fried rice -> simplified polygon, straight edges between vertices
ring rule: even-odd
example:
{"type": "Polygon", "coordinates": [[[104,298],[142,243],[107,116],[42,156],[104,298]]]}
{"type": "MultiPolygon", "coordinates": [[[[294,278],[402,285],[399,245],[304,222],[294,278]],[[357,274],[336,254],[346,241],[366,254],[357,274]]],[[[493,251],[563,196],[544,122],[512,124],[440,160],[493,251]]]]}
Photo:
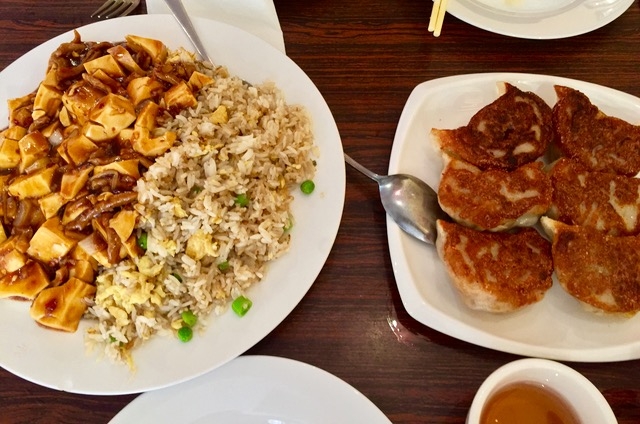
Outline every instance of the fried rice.
{"type": "Polygon", "coordinates": [[[283,93],[272,83],[252,85],[229,73],[225,67],[216,67],[198,62],[187,51],[174,52],[179,59],[197,62],[197,70],[213,78],[214,82],[202,88],[198,96],[198,105],[168,119],[157,135],[169,130],[177,132],[179,141],[171,150],[157,159],[137,185],[138,203],[135,207],[140,216],[137,232],[147,236],[146,253],[139,258],[126,260],[111,268],[103,270],[98,277],[95,300],[86,315],[98,321],[86,331],[89,346],[101,345],[107,358],[132,364],[131,350],[156,334],[172,334],[184,324],[181,315],[187,309],[198,317],[198,326],[205,326],[207,316],[224,313],[232,300],[246,293],[249,287],[263,279],[268,263],[288,251],[293,219],[290,209],[293,188],[314,175],[316,151],[309,116],[303,107],[286,103],[283,93]]]}

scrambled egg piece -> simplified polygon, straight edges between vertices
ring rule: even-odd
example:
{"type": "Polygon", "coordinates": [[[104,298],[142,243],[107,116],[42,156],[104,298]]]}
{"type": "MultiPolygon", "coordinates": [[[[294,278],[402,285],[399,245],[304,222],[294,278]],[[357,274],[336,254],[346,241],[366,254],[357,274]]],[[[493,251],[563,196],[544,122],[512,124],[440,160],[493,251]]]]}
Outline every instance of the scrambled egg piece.
{"type": "Polygon", "coordinates": [[[148,256],[144,256],[139,259],[137,265],[138,269],[143,276],[150,277],[155,277],[161,272],[163,268],[163,264],[154,264],[152,260],[148,256]]]}
{"type": "Polygon", "coordinates": [[[187,242],[186,250],[186,254],[194,260],[199,260],[206,256],[216,256],[218,245],[214,242],[211,234],[206,234],[201,230],[199,230],[191,236],[187,242]]]}
{"type": "Polygon", "coordinates": [[[173,206],[173,212],[175,217],[180,218],[184,218],[188,216],[187,212],[185,211],[179,198],[175,197],[171,199],[171,202],[173,206]]]}
{"type": "Polygon", "coordinates": [[[104,305],[109,312],[115,317],[117,325],[126,325],[129,321],[129,314],[134,310],[137,305],[142,305],[148,303],[158,305],[162,305],[162,300],[166,295],[161,286],[157,286],[147,280],[146,275],[132,272],[125,275],[138,282],[133,287],[129,287],[121,285],[116,285],[106,279],[99,279],[96,296],[96,303],[104,305]]]}
{"type": "Polygon", "coordinates": [[[209,117],[210,121],[214,124],[220,124],[227,123],[228,121],[228,114],[227,109],[224,105],[220,105],[209,117]]]}

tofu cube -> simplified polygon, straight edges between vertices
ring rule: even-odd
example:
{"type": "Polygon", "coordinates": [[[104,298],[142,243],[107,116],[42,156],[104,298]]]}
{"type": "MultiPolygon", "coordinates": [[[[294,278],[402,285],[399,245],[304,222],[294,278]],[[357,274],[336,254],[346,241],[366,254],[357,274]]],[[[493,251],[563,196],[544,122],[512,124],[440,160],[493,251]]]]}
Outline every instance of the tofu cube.
{"type": "Polygon", "coordinates": [[[34,131],[27,134],[19,140],[18,144],[21,158],[19,168],[19,172],[22,173],[31,165],[39,159],[48,156],[50,148],[50,144],[48,141],[40,131],[34,131]]]}
{"type": "Polygon", "coordinates": [[[96,230],[88,236],[80,241],[77,246],[79,251],[88,256],[98,264],[107,267],[113,266],[109,261],[107,255],[107,244],[98,232],[96,230]]]}
{"type": "Polygon", "coordinates": [[[84,63],[85,70],[90,74],[93,74],[100,70],[101,70],[108,75],[113,78],[121,78],[125,76],[125,74],[116,59],[112,55],[108,54],[103,56],[102,56],[84,63]]]}
{"type": "Polygon", "coordinates": [[[126,98],[122,96],[111,93],[102,98],[91,110],[89,114],[89,119],[93,122],[101,125],[109,138],[115,137],[122,129],[126,128],[134,122],[136,118],[136,113],[133,104],[126,98]]]}
{"type": "Polygon", "coordinates": [[[143,128],[152,131],[156,126],[156,118],[159,110],[159,106],[155,103],[151,102],[147,102],[139,112],[135,122],[135,128],[143,128]]]}
{"type": "Polygon", "coordinates": [[[98,150],[98,146],[90,139],[83,134],[77,134],[67,138],[59,145],[57,150],[61,157],[62,157],[68,162],[78,166],[86,162],[94,152],[98,150]]]}
{"type": "Polygon", "coordinates": [[[108,49],[107,52],[114,57],[115,60],[123,67],[130,72],[136,74],[141,75],[145,73],[140,67],[130,53],[124,46],[120,45],[116,45],[108,49]]]}
{"type": "Polygon", "coordinates": [[[115,214],[114,217],[109,220],[109,225],[116,233],[120,239],[123,244],[130,238],[134,231],[138,214],[133,210],[128,210],[124,209],[115,214]]]}
{"type": "Polygon", "coordinates": [[[82,130],[82,135],[94,142],[98,143],[103,141],[107,141],[112,138],[102,125],[90,122],[88,122],[83,125],[82,130]]]}
{"type": "Polygon", "coordinates": [[[15,271],[23,267],[26,263],[28,259],[27,255],[15,249],[13,249],[6,252],[0,253],[0,265],[5,272],[10,273],[15,271]]]}
{"type": "Polygon", "coordinates": [[[5,129],[2,133],[2,135],[7,138],[9,138],[13,140],[18,141],[26,135],[28,131],[27,128],[16,125],[15,125],[5,129]]]}
{"type": "Polygon", "coordinates": [[[32,113],[32,105],[35,98],[35,92],[22,97],[11,99],[7,102],[9,109],[9,122],[13,126],[18,125],[26,128],[33,122],[32,113]]]}
{"type": "Polygon", "coordinates": [[[20,199],[29,198],[38,198],[46,195],[52,192],[52,181],[58,167],[54,165],[37,171],[31,174],[21,175],[15,178],[8,187],[9,194],[20,199]]]}
{"type": "Polygon", "coordinates": [[[213,78],[198,71],[194,71],[190,77],[188,83],[188,85],[194,92],[199,90],[205,86],[213,83],[214,82],[213,78]]]}
{"type": "Polygon", "coordinates": [[[144,252],[139,246],[137,240],[136,234],[132,234],[125,242],[123,242],[122,248],[125,252],[121,252],[121,256],[124,257],[128,256],[133,258],[137,258],[141,256],[144,252]]]}
{"type": "Polygon", "coordinates": [[[55,117],[60,107],[62,100],[62,93],[54,86],[52,86],[41,83],[38,88],[34,102],[32,115],[32,119],[36,120],[44,116],[55,117]]]}
{"type": "Polygon", "coordinates": [[[70,269],[69,276],[71,278],[77,278],[87,283],[93,283],[95,276],[95,270],[93,265],[91,261],[85,260],[77,260],[70,269]]]}
{"type": "Polygon", "coordinates": [[[75,332],[83,315],[88,307],[86,299],[94,296],[96,291],[96,287],[77,278],[70,278],[67,282],[59,286],[48,288],[40,292],[34,301],[30,309],[30,314],[32,318],[42,325],[51,328],[68,332],[75,332]]]}
{"type": "Polygon", "coordinates": [[[126,89],[129,96],[134,105],[138,105],[145,100],[153,99],[164,90],[160,82],[147,76],[146,76],[133,79],[129,82],[126,89]]]}
{"type": "Polygon", "coordinates": [[[115,161],[105,165],[96,166],[93,171],[94,175],[98,175],[106,171],[113,170],[117,172],[122,175],[130,176],[137,179],[140,178],[139,165],[139,159],[126,159],[128,160],[115,161]]]}
{"type": "Polygon", "coordinates": [[[70,122],[76,120],[80,125],[84,125],[89,119],[89,114],[97,103],[104,97],[104,92],[94,87],[83,80],[73,84],[63,95],[62,100],[63,104],[71,116],[70,122]]]}
{"type": "Polygon", "coordinates": [[[38,199],[38,203],[41,211],[45,218],[48,219],[56,215],[62,206],[63,206],[69,201],[59,192],[52,192],[38,199]]]}
{"type": "Polygon", "coordinates": [[[151,58],[153,64],[158,64],[162,63],[166,60],[168,52],[167,48],[161,41],[153,39],[132,35],[127,35],[125,38],[130,47],[136,50],[146,52],[151,58]]]}
{"type": "Polygon", "coordinates": [[[195,107],[197,104],[197,100],[193,93],[186,83],[183,81],[173,86],[164,93],[164,100],[165,104],[168,109],[179,110],[189,107],[195,107]]]}
{"type": "Polygon", "coordinates": [[[92,165],[86,164],[86,165],[78,168],[74,168],[64,173],[61,180],[60,193],[65,199],[70,200],[76,197],[76,196],[85,186],[94,167],[92,165]]]}
{"type": "Polygon", "coordinates": [[[28,300],[33,300],[43,290],[49,286],[50,282],[46,273],[40,264],[35,261],[30,261],[19,269],[9,273],[0,278],[0,298],[6,298],[10,297],[28,300]]]}
{"type": "Polygon", "coordinates": [[[29,243],[27,254],[40,261],[46,263],[54,263],[62,259],[79,241],[66,235],[58,217],[56,216],[45,221],[38,229],[33,236],[29,243]]]}
{"type": "Polygon", "coordinates": [[[13,169],[19,165],[21,160],[20,153],[19,145],[18,141],[5,137],[0,143],[0,169],[13,169]]]}
{"type": "Polygon", "coordinates": [[[161,136],[154,138],[150,138],[150,134],[148,130],[143,128],[138,128],[133,131],[131,139],[132,146],[134,150],[143,155],[149,157],[153,157],[161,155],[171,148],[175,142],[177,137],[175,133],[170,131],[167,132],[161,136]]]}

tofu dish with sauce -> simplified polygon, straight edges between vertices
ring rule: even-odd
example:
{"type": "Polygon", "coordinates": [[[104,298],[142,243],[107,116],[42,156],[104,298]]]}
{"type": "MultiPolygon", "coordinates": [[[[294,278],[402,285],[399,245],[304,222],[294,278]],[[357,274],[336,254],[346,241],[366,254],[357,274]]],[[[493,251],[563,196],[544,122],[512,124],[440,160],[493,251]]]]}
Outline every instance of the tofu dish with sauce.
{"type": "Polygon", "coordinates": [[[130,350],[157,333],[172,333],[187,342],[206,315],[223,313],[229,306],[241,316],[252,306],[245,292],[263,278],[267,264],[287,251],[294,221],[290,209],[293,188],[301,186],[308,195],[312,190],[317,156],[309,116],[302,106],[288,105],[278,87],[269,82],[254,86],[229,73],[225,68],[196,60],[194,54],[182,49],[171,51],[161,41],[128,34],[124,42],[84,42],[76,31],[74,39],[53,51],[43,80],[34,92],[8,101],[10,123],[0,134],[0,213],[0,298],[31,302],[30,315],[41,327],[75,333],[83,319],[90,322],[86,335],[88,346],[102,346],[107,357],[133,365],[130,350]]]}

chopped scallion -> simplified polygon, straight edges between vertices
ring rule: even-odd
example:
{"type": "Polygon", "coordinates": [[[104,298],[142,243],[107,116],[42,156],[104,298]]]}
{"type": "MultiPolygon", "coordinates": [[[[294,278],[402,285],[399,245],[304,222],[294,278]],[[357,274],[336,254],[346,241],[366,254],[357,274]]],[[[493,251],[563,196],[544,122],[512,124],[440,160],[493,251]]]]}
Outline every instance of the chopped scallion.
{"type": "Polygon", "coordinates": [[[248,312],[252,305],[252,301],[245,297],[241,295],[234,300],[231,305],[233,310],[238,316],[242,317],[248,312]]]}
{"type": "Polygon", "coordinates": [[[148,236],[146,232],[142,232],[137,239],[137,243],[139,247],[146,251],[147,250],[148,242],[148,236]]]}
{"type": "Polygon", "coordinates": [[[230,267],[230,265],[228,261],[223,261],[225,262],[222,262],[217,265],[218,269],[222,272],[226,272],[230,267]]]}
{"type": "Polygon", "coordinates": [[[246,194],[243,193],[236,196],[235,200],[234,198],[234,203],[237,205],[241,207],[245,207],[248,206],[249,202],[249,200],[246,194]]]}
{"type": "Polygon", "coordinates": [[[198,185],[194,185],[190,190],[190,194],[192,195],[196,195],[203,191],[203,187],[198,185]]]}

